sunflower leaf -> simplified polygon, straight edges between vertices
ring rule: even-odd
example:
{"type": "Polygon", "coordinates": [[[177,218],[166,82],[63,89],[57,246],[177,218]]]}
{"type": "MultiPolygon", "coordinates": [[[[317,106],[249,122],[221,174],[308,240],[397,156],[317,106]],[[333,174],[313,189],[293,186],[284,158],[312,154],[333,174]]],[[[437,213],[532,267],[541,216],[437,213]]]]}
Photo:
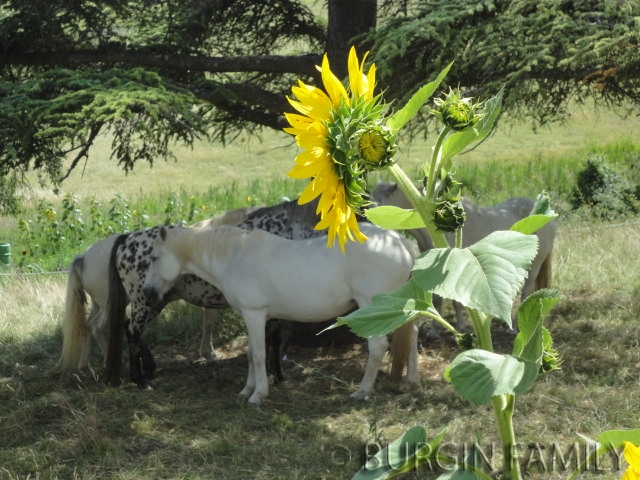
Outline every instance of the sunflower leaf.
{"type": "Polygon", "coordinates": [[[442,71],[434,81],[427,84],[420,88],[411,98],[404,107],[396,112],[387,120],[386,125],[395,133],[407,124],[415,115],[419,110],[433,94],[447,74],[453,63],[452,62],[442,71]]]}
{"type": "Polygon", "coordinates": [[[339,317],[334,325],[330,326],[326,330],[346,324],[353,332],[362,337],[367,338],[385,335],[428,311],[434,315],[438,315],[430,301],[430,296],[418,287],[413,280],[409,280],[406,284],[399,288],[390,292],[378,294],[373,297],[371,305],[359,309],[344,317],[339,317]]]}
{"type": "Polygon", "coordinates": [[[365,215],[369,220],[382,228],[389,229],[403,230],[408,229],[424,228],[424,221],[417,211],[413,209],[405,209],[393,206],[381,206],[366,210],[365,215]]]}
{"type": "Polygon", "coordinates": [[[459,302],[464,305],[501,319],[511,327],[511,313],[512,303],[522,284],[537,250],[537,236],[510,231],[498,231],[491,234],[468,248],[441,248],[429,250],[418,257],[413,268],[413,278],[418,285],[425,290],[459,302]]]}

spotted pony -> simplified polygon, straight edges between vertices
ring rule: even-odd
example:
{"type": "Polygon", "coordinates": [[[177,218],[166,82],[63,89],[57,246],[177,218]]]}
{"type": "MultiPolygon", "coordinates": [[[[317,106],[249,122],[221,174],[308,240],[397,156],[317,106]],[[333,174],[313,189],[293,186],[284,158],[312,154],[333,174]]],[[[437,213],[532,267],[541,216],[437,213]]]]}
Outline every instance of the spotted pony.
{"type": "MultiPolygon", "coordinates": [[[[168,303],[181,299],[206,309],[200,353],[209,360],[217,358],[211,343],[211,334],[217,310],[227,308],[227,303],[222,293],[210,284],[194,275],[182,275],[160,305],[152,305],[145,296],[142,290],[150,260],[151,247],[160,233],[160,226],[117,237],[111,252],[109,275],[109,298],[106,315],[110,330],[106,363],[107,382],[112,385],[120,382],[120,374],[123,321],[129,347],[131,380],[143,388],[148,388],[156,366],[150,350],[143,342],[142,335],[148,323],[155,319],[168,303]],[[130,317],[126,317],[125,310],[128,302],[131,306],[130,317]]],[[[320,236],[325,232],[313,230],[317,221],[316,202],[298,206],[296,201],[286,201],[274,206],[256,209],[234,224],[247,230],[260,229],[291,239],[305,239],[320,236]]],[[[279,329],[277,324],[268,326],[267,334],[273,341],[268,343],[276,350],[279,345],[279,329]]],[[[277,379],[282,379],[277,350],[268,355],[277,379]]],[[[190,228],[206,228],[220,224],[215,218],[195,224],[190,228]]]]}

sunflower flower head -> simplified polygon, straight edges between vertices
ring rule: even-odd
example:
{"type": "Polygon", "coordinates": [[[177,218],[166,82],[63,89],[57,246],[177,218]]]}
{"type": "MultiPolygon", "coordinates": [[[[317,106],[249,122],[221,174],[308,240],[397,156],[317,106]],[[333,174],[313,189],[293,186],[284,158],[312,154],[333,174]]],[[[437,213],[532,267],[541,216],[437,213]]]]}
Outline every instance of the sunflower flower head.
{"type": "Polygon", "coordinates": [[[393,163],[396,150],[395,138],[391,130],[384,124],[387,106],[381,102],[381,96],[373,94],[375,83],[375,64],[365,74],[364,63],[367,54],[360,62],[353,47],[348,58],[348,87],[344,86],[331,70],[326,54],[319,68],[324,89],[308,85],[301,81],[291,89],[295,99],[288,98],[289,102],[298,113],[284,113],[291,127],[283,129],[296,137],[297,144],[303,151],[295,158],[296,164],[288,175],[294,178],[312,178],[300,196],[299,203],[304,204],[320,196],[316,213],[321,217],[315,229],[328,229],[328,245],[333,247],[336,237],[344,253],[346,241],[365,241],[366,237],[359,231],[357,217],[369,203],[366,193],[367,175],[369,171],[385,168],[393,163]]]}
{"type": "Polygon", "coordinates": [[[621,480],[640,480],[640,446],[636,446],[629,442],[625,442],[624,455],[625,459],[629,465],[624,474],[621,480]]]}
{"type": "Polygon", "coordinates": [[[482,110],[483,102],[473,103],[471,98],[462,98],[459,89],[451,90],[442,98],[437,98],[434,100],[436,108],[430,112],[441,120],[446,126],[456,131],[461,131],[469,127],[473,127],[487,114],[482,110]]]}

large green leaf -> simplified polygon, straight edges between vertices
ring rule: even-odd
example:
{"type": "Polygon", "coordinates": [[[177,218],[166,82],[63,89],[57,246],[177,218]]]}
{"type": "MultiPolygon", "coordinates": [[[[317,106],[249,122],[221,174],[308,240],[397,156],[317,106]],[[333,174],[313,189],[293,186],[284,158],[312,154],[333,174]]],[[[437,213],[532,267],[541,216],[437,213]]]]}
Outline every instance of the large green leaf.
{"type": "Polygon", "coordinates": [[[366,338],[385,335],[426,312],[430,312],[435,315],[439,314],[430,303],[429,295],[419,288],[412,280],[401,287],[390,292],[375,295],[370,306],[358,309],[347,316],[338,318],[336,323],[328,328],[334,328],[341,325],[347,325],[353,332],[362,337],[366,338]]]}
{"type": "Polygon", "coordinates": [[[388,229],[403,230],[421,228],[425,227],[424,221],[417,211],[413,209],[405,209],[393,206],[380,206],[365,210],[365,215],[369,220],[382,228],[388,229]]]}
{"type": "Polygon", "coordinates": [[[356,473],[352,480],[384,480],[416,468],[422,463],[431,461],[435,458],[440,443],[444,435],[444,431],[428,443],[424,427],[417,426],[412,428],[368,460],[361,470],[356,473]]]}
{"type": "Polygon", "coordinates": [[[479,405],[488,403],[493,396],[504,394],[519,395],[529,389],[536,379],[539,369],[537,364],[511,355],[504,355],[480,349],[474,349],[463,352],[455,358],[447,372],[447,376],[458,394],[463,398],[479,405]]]}
{"type": "Polygon", "coordinates": [[[427,84],[420,88],[411,98],[404,107],[393,114],[387,121],[386,125],[392,130],[396,132],[406,125],[433,94],[447,74],[453,63],[450,63],[438,76],[434,81],[427,84]]]}
{"type": "Polygon", "coordinates": [[[537,198],[531,213],[530,215],[516,222],[510,229],[525,234],[532,234],[544,226],[558,216],[556,212],[550,207],[550,197],[546,192],[542,192],[537,198]]]}
{"type": "Polygon", "coordinates": [[[453,133],[446,137],[442,145],[440,161],[442,165],[446,165],[446,161],[463,150],[467,146],[474,142],[480,142],[490,133],[501,109],[502,101],[504,91],[502,88],[498,94],[487,101],[483,110],[488,114],[482,118],[474,128],[468,128],[462,131],[453,133]]]}
{"type": "Polygon", "coordinates": [[[475,244],[465,249],[450,248],[444,249],[433,249],[423,254],[416,260],[413,271],[415,281],[421,288],[498,318],[511,325],[511,313],[512,303],[522,284],[537,250],[537,236],[525,235],[511,231],[494,232],[475,244]]]}
{"type": "Polygon", "coordinates": [[[521,304],[518,310],[518,322],[519,332],[514,342],[513,355],[518,356],[522,358],[536,363],[541,367],[545,346],[551,348],[553,345],[544,345],[551,341],[549,336],[545,335],[545,330],[543,326],[543,320],[549,312],[561,299],[561,295],[556,291],[544,289],[533,293],[521,304]]]}

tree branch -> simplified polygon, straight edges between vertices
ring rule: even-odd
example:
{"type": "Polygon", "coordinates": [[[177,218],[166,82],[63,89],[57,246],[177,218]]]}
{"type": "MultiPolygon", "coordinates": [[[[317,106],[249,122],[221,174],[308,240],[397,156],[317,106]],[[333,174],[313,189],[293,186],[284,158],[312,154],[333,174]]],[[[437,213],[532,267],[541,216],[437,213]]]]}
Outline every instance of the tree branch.
{"type": "Polygon", "coordinates": [[[309,76],[317,76],[315,65],[320,65],[321,56],[317,54],[309,54],[293,56],[276,55],[260,56],[228,57],[216,57],[181,55],[158,53],[146,53],[124,50],[110,50],[84,50],[80,51],[23,53],[17,52],[7,53],[1,60],[1,66],[13,65],[34,66],[85,66],[89,64],[124,64],[145,67],[180,70],[204,71],[213,73],[232,72],[291,73],[309,76]]]}

